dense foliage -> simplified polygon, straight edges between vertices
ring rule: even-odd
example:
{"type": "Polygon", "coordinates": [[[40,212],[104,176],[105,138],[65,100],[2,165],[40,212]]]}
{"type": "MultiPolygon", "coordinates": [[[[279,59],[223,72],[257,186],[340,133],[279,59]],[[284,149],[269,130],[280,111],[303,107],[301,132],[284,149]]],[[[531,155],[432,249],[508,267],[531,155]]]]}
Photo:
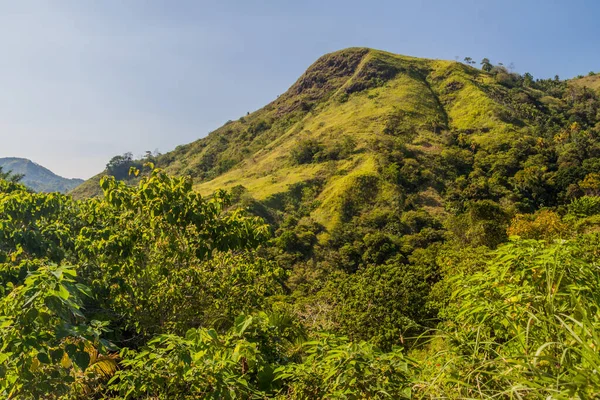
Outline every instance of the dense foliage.
{"type": "MultiPolygon", "coordinates": [[[[188,178],[172,178],[156,169],[135,188],[110,178],[103,179],[104,198],[78,202],[58,194],[34,194],[15,182],[1,180],[0,213],[2,300],[0,304],[0,390],[5,398],[291,398],[476,397],[591,398],[598,395],[598,357],[600,314],[600,234],[577,234],[577,228],[595,226],[600,199],[586,196],[571,203],[564,217],[545,211],[515,218],[510,228],[535,239],[517,239],[492,251],[467,247],[454,240],[414,252],[409,258],[381,263],[383,256],[362,254],[374,264],[332,285],[329,281],[319,293],[333,303],[319,321],[308,322],[302,312],[310,305],[288,295],[286,272],[269,259],[268,228],[260,220],[228,207],[228,195],[221,191],[208,200],[193,191],[188,178]],[[425,315],[438,323],[436,330],[423,331],[425,315]],[[541,236],[570,238],[554,242],[539,240],[541,236]],[[338,334],[353,335],[354,342],[338,334]],[[392,344],[404,344],[405,350],[392,344]]],[[[380,239],[372,238],[379,252],[393,251],[380,239]]]]}
{"type": "Polygon", "coordinates": [[[138,187],[131,187],[110,177],[103,180],[104,199],[79,202],[58,194],[34,194],[15,182],[1,180],[0,213],[2,300],[0,307],[0,392],[6,398],[147,398],[195,398],[202,397],[225,398],[279,396],[298,398],[334,396],[357,392],[374,395],[409,392],[408,363],[399,350],[383,354],[370,343],[350,343],[346,338],[325,334],[309,336],[282,300],[286,272],[260,254],[268,236],[268,228],[258,219],[228,208],[228,196],[222,191],[207,200],[192,190],[189,178],[172,178],[155,169],[149,177],[142,178],[138,187]]]}

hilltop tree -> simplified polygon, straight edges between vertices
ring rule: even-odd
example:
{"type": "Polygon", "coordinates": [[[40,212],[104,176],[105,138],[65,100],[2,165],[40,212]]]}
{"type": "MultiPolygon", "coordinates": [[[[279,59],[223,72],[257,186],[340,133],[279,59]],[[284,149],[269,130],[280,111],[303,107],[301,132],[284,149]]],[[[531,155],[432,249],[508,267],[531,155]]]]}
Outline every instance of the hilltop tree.
{"type": "Polygon", "coordinates": [[[483,71],[488,72],[489,72],[492,70],[493,66],[488,58],[483,58],[480,64],[483,71]]]}
{"type": "Polygon", "coordinates": [[[122,155],[115,156],[110,160],[106,166],[106,170],[108,174],[115,177],[116,179],[121,180],[127,178],[129,171],[131,167],[136,167],[136,164],[133,158],[133,154],[131,152],[127,152],[122,155]]]}

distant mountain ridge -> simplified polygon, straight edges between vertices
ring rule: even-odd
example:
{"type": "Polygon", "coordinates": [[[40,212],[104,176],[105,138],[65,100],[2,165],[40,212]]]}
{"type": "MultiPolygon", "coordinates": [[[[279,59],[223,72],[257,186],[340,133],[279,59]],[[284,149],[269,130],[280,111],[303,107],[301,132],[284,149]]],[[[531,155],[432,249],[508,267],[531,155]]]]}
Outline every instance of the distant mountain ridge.
{"type": "Polygon", "coordinates": [[[23,175],[22,184],[37,192],[58,192],[65,193],[75,188],[85,181],[81,179],[71,179],[62,177],[54,173],[48,169],[28,159],[11,157],[0,158],[0,167],[6,172],[10,171],[14,174],[23,175]]]}

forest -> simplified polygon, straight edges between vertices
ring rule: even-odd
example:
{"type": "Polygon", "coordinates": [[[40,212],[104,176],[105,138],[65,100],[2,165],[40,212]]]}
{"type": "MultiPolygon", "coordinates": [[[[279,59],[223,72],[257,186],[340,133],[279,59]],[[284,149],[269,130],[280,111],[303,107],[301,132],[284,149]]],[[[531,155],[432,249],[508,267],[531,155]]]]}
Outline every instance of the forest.
{"type": "Polygon", "coordinates": [[[116,157],[96,183],[102,195],[85,199],[57,193],[33,193],[8,172],[0,170],[0,397],[10,399],[359,399],[367,398],[416,399],[594,399],[600,395],[600,96],[594,90],[558,79],[537,80],[482,62],[482,70],[456,63],[426,69],[423,62],[401,60],[402,68],[390,67],[388,56],[353,50],[323,60],[273,105],[228,124],[205,140],[164,155],[150,155],[144,160],[116,157]],[[413,111],[392,106],[379,120],[382,129],[366,140],[358,134],[318,136],[313,133],[328,125],[306,119],[339,112],[363,102],[383,101],[395,78],[431,88],[431,98],[410,97],[424,106],[413,111]],[[202,194],[196,183],[209,182],[235,169],[252,152],[283,131],[295,134],[283,153],[289,170],[318,172],[264,195],[246,178],[202,194]],[[324,98],[322,72],[335,83],[345,62],[357,64],[363,60],[362,80],[324,98]],[[183,164],[181,158],[201,148],[202,156],[183,164]]]}

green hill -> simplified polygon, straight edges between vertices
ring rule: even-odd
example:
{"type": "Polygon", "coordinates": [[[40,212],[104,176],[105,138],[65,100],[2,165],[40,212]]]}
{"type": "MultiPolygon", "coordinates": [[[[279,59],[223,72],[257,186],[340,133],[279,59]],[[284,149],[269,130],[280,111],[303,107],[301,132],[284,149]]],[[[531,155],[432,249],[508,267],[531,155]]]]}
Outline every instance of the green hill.
{"type": "MultiPolygon", "coordinates": [[[[289,90],[267,106],[236,121],[231,121],[204,138],[161,156],[156,164],[174,174],[193,176],[198,190],[207,194],[216,189],[244,185],[258,200],[286,191],[289,185],[325,176],[327,181],[320,199],[329,207],[335,206],[331,202],[353,176],[376,172],[374,158],[378,152],[368,146],[375,140],[402,136],[415,147],[431,153],[436,151],[435,142],[439,142],[442,129],[454,128],[471,130],[475,133],[506,132],[518,130],[501,120],[506,107],[493,101],[485,90],[485,84],[501,88],[492,77],[473,68],[455,62],[417,59],[364,48],[352,48],[323,56],[311,66],[289,90]],[[304,151],[319,153],[304,161],[293,160],[292,152],[311,142],[315,147],[304,151]],[[354,144],[355,148],[342,154],[333,155],[345,145],[354,144]]],[[[76,197],[85,197],[98,193],[99,175],[73,192],[76,197]]]]}
{"type": "Polygon", "coordinates": [[[7,157],[9,158],[0,158],[0,167],[6,172],[10,171],[12,174],[23,175],[22,182],[24,185],[37,192],[58,192],[65,193],[73,189],[85,181],[81,179],[72,179],[64,178],[55,174],[46,168],[27,159],[21,158],[7,157]]]}
{"type": "MultiPolygon", "coordinates": [[[[314,194],[317,205],[310,213],[312,219],[330,229],[343,219],[345,200],[356,190],[357,182],[372,179],[377,180],[377,193],[371,193],[370,200],[387,206],[398,196],[396,183],[382,178],[396,167],[400,175],[418,173],[410,193],[417,201],[443,213],[447,186],[461,171],[441,171],[450,167],[471,164],[475,155],[509,153],[516,143],[529,143],[539,140],[551,141],[571,118],[569,100],[562,97],[567,83],[549,80],[529,83],[524,78],[499,67],[487,72],[456,62],[413,58],[365,48],[351,48],[322,56],[287,91],[265,107],[235,121],[230,121],[204,138],[163,155],[156,160],[156,165],[175,175],[191,175],[200,193],[209,194],[220,188],[229,189],[242,185],[254,199],[272,204],[292,187],[318,181],[318,191],[314,194]]],[[[99,193],[98,184],[100,175],[74,190],[74,197],[88,197],[99,193]]],[[[507,172],[516,173],[516,166],[511,166],[507,172]]],[[[509,176],[501,175],[499,179],[506,180],[509,176]]]]}

